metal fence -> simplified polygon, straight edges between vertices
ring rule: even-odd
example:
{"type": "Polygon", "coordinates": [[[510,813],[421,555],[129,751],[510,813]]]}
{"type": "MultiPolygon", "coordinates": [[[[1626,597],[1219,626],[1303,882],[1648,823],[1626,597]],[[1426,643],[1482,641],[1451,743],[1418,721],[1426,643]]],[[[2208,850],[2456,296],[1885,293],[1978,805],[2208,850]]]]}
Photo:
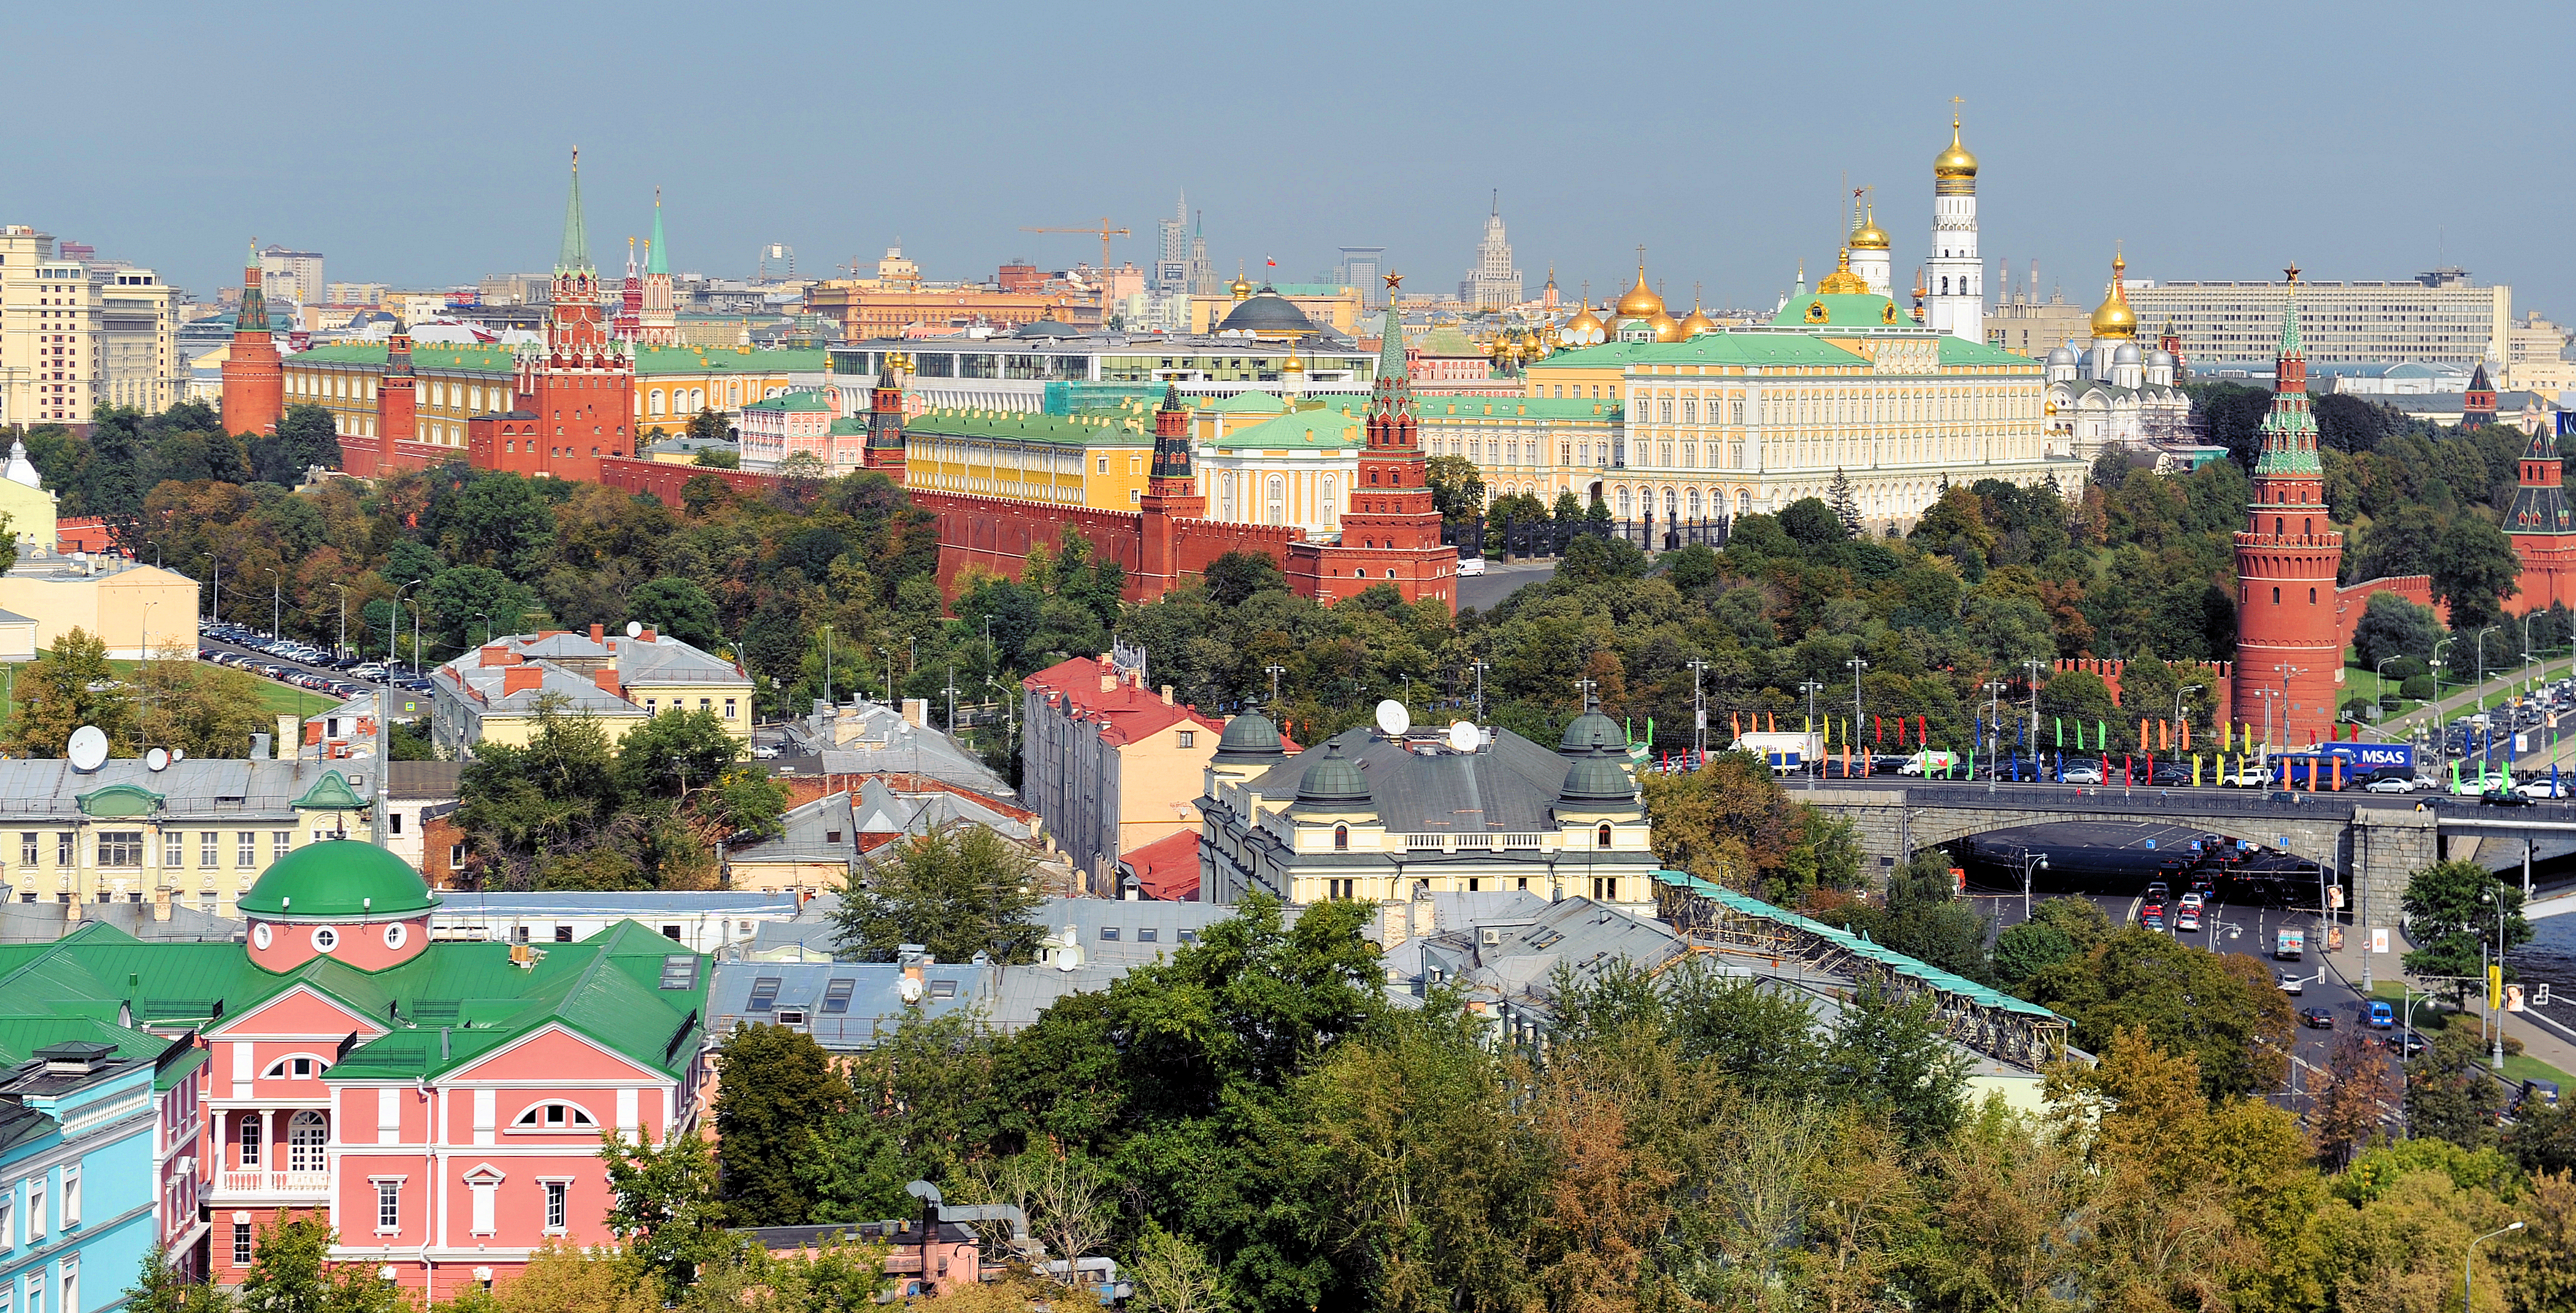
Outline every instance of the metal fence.
{"type": "Polygon", "coordinates": [[[1499,535],[1483,521],[1443,523],[1442,543],[1457,547],[1461,556],[1482,555],[1493,549],[1515,558],[1560,557],[1573,539],[1584,536],[1625,541],[1651,553],[1699,544],[1722,549],[1728,540],[1728,521],[1725,517],[1658,519],[1650,517],[1630,520],[1596,520],[1512,519],[1505,522],[1499,535]]]}

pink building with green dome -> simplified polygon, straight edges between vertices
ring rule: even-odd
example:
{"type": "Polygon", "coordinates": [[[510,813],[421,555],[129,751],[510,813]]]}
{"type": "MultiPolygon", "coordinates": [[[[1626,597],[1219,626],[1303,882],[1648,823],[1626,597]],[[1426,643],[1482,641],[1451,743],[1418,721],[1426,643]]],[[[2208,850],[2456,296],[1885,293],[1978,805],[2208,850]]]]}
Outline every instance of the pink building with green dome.
{"type": "Polygon", "coordinates": [[[700,1086],[707,959],[631,921],[574,945],[431,942],[428,919],[441,900],[404,862],[369,844],[345,840],[310,844],[270,868],[240,901],[248,943],[144,943],[97,923],[50,944],[0,949],[0,992],[75,1016],[130,1007],[135,1025],[172,1037],[193,1034],[206,1049],[201,1185],[209,1222],[200,1269],[225,1284],[239,1281],[259,1229],[284,1212],[321,1214],[339,1231],[335,1259],[376,1265],[386,1278],[437,1299],[513,1273],[546,1240],[605,1243],[609,1195],[599,1149],[603,1130],[660,1141],[693,1128],[700,1086]]]}

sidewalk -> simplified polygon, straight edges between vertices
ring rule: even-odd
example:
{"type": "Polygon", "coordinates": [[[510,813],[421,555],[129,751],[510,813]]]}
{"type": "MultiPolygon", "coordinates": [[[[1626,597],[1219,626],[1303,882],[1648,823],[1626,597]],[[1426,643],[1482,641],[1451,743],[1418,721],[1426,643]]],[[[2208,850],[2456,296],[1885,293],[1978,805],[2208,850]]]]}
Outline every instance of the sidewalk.
{"type": "MultiPolygon", "coordinates": [[[[2537,1008],[2523,1013],[2503,1013],[2505,1032],[2522,1042],[2524,1055],[2572,1076],[2576,1076],[2576,1036],[2546,1024],[2537,1008]]],[[[2355,993],[2360,993],[2368,928],[2357,924],[2344,927],[2343,948],[2323,955],[2326,963],[2355,993]]],[[[2405,979],[2401,963],[2407,944],[2401,932],[2390,929],[2390,953],[2376,955],[2371,967],[2375,983],[2382,986],[2405,979]]],[[[2472,1011],[2455,1015],[2450,1024],[2478,1025],[2474,1004],[2480,990],[2471,992],[2472,1011]]],[[[2554,1009],[2563,1015],[2553,1019],[2564,1023],[2572,1019],[2563,1014],[2576,1010],[2564,1006],[2554,1009]]],[[[2402,1018],[2402,1001],[2398,1006],[2402,1018]]]]}

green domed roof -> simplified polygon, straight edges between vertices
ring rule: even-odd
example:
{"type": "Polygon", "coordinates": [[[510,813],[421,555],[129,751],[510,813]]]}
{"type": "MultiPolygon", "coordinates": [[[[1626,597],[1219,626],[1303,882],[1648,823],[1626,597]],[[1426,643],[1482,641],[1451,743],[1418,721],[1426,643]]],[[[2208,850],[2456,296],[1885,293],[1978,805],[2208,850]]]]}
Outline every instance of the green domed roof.
{"type": "Polygon", "coordinates": [[[1560,742],[1559,751],[1567,754],[1587,752],[1596,749],[1620,752],[1627,748],[1626,734],[1614,720],[1597,711],[1586,711],[1569,725],[1560,742]]]}
{"type": "Polygon", "coordinates": [[[437,906],[441,900],[429,890],[424,879],[400,858],[373,844],[352,840],[330,840],[306,845],[270,867],[236,904],[244,914],[291,919],[381,919],[419,913],[437,906]]]}
{"type": "Polygon", "coordinates": [[[1584,755],[1573,763],[1560,790],[1560,801],[1571,803],[1626,803],[1634,798],[1634,786],[1616,758],[1598,753],[1584,755]]]}
{"type": "Polygon", "coordinates": [[[1217,748],[1217,756],[1223,758],[1260,757],[1277,757],[1284,754],[1284,742],[1274,723],[1257,711],[1237,715],[1227,722],[1217,748]]]}
{"type": "Polygon", "coordinates": [[[1296,800],[1300,804],[1369,804],[1372,797],[1368,784],[1356,765],[1344,755],[1341,744],[1332,740],[1303,773],[1296,800]]]}

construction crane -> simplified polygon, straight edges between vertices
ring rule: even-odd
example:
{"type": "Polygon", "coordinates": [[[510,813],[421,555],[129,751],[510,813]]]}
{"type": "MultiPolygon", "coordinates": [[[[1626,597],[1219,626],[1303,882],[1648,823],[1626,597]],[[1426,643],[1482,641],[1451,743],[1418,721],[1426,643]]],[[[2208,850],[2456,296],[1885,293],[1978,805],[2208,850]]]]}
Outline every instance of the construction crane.
{"type": "Polygon", "coordinates": [[[1073,233],[1096,234],[1102,243],[1102,258],[1098,267],[1104,271],[1109,268],[1110,250],[1110,238],[1114,236],[1131,236],[1131,230],[1127,228],[1113,228],[1109,226],[1109,220],[1104,216],[1097,227],[1022,227],[1022,231],[1037,233],[1073,233]]]}

